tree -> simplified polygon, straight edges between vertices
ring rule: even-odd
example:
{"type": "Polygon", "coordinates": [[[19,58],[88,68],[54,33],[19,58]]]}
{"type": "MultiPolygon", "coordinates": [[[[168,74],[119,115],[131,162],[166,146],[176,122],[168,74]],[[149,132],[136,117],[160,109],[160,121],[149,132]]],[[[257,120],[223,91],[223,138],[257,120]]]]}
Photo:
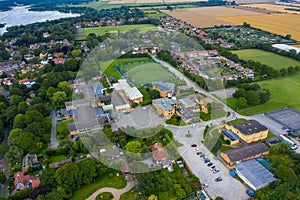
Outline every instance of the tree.
{"type": "Polygon", "coordinates": [[[58,85],[58,88],[62,91],[63,91],[68,95],[70,95],[72,93],[72,89],[67,81],[62,81],[64,82],[60,82],[58,85]]]}
{"type": "Polygon", "coordinates": [[[249,105],[259,105],[260,103],[260,98],[259,94],[255,91],[253,90],[249,90],[248,92],[247,90],[246,98],[249,105]]]}
{"type": "Polygon", "coordinates": [[[218,198],[217,196],[215,200],[224,200],[223,197],[218,196],[218,198]]]}
{"type": "Polygon", "coordinates": [[[80,162],[79,163],[79,168],[82,174],[80,175],[82,176],[81,178],[82,184],[88,184],[92,183],[93,180],[97,175],[96,171],[97,165],[96,161],[95,161],[91,159],[85,159],[80,162]]]}
{"type": "Polygon", "coordinates": [[[125,147],[125,150],[129,152],[138,153],[142,153],[143,150],[141,142],[137,141],[130,141],[132,142],[128,142],[125,147]]]}
{"type": "Polygon", "coordinates": [[[69,197],[72,195],[72,191],[73,191],[80,187],[82,182],[81,181],[81,172],[77,164],[75,163],[69,163],[64,165],[55,172],[55,176],[54,176],[58,185],[58,191],[62,193],[64,197],[69,197]]]}
{"type": "Polygon", "coordinates": [[[281,76],[285,76],[288,75],[288,72],[286,68],[281,68],[283,69],[280,69],[281,76]]]}
{"type": "Polygon", "coordinates": [[[0,183],[3,184],[6,182],[6,176],[3,171],[0,171],[0,183]]]}
{"type": "Polygon", "coordinates": [[[148,200],[158,200],[158,197],[156,195],[152,194],[148,197],[148,200]]]}
{"type": "Polygon", "coordinates": [[[51,99],[54,105],[59,105],[63,103],[67,100],[67,94],[63,91],[57,91],[59,92],[55,92],[53,95],[52,99],[51,99]]]}
{"type": "Polygon", "coordinates": [[[26,153],[27,153],[35,149],[35,145],[39,142],[39,138],[32,133],[28,132],[26,132],[22,134],[16,139],[16,145],[20,147],[21,149],[22,147],[23,152],[26,153]]]}
{"type": "Polygon", "coordinates": [[[237,108],[241,109],[244,108],[248,107],[248,105],[247,101],[244,97],[240,97],[239,99],[238,97],[237,104],[237,108]]]}
{"type": "Polygon", "coordinates": [[[24,154],[22,149],[15,145],[11,145],[13,146],[10,146],[6,154],[6,156],[5,154],[7,160],[16,161],[20,161],[22,157],[24,154]]]}

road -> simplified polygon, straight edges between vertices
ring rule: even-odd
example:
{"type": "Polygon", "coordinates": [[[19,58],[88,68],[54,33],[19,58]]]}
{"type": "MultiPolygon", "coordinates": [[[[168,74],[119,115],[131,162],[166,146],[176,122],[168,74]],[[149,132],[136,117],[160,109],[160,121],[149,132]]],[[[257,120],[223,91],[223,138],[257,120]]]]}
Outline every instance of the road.
{"type": "MultiPolygon", "coordinates": [[[[236,112],[224,103],[224,102],[212,95],[215,92],[208,92],[201,88],[199,85],[188,78],[183,74],[175,68],[170,65],[169,63],[162,61],[158,59],[154,56],[152,56],[153,60],[159,63],[165,67],[176,76],[180,79],[186,82],[187,85],[194,88],[194,90],[204,94],[220,104],[221,104],[226,112],[230,112],[230,116],[228,118],[224,118],[224,120],[229,121],[236,118],[243,118],[248,120],[253,119],[259,122],[264,125],[272,132],[276,135],[285,134],[287,132],[281,129],[282,125],[281,125],[265,116],[264,114],[260,114],[251,116],[247,116],[241,115],[236,112]]],[[[224,90],[224,94],[226,94],[225,88],[224,90]]],[[[222,91],[218,91],[219,94],[222,91]]]]}
{"type": "Polygon", "coordinates": [[[51,114],[52,124],[51,138],[50,141],[49,148],[56,149],[59,145],[59,141],[56,137],[56,128],[57,122],[55,114],[55,110],[54,112],[53,110],[51,114]]]}

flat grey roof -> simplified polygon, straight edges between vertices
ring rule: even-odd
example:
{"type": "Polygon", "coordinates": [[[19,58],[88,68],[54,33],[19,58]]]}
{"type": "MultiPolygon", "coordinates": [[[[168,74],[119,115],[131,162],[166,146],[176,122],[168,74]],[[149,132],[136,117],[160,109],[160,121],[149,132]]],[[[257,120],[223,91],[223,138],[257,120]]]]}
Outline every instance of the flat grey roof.
{"type": "Polygon", "coordinates": [[[253,159],[245,162],[242,162],[234,166],[235,169],[241,174],[253,185],[258,189],[262,188],[269,184],[271,182],[276,180],[274,177],[274,175],[257,161],[258,160],[253,159]]]}
{"type": "Polygon", "coordinates": [[[174,83],[164,82],[158,81],[160,82],[153,82],[153,86],[154,86],[160,89],[162,92],[171,91],[175,90],[175,85],[174,83]]]}
{"type": "Polygon", "coordinates": [[[258,122],[259,121],[253,120],[247,120],[249,121],[238,123],[239,124],[235,124],[232,126],[239,130],[242,134],[248,135],[252,135],[252,134],[267,130],[268,130],[268,128],[258,122]]]}
{"type": "Polygon", "coordinates": [[[173,108],[172,104],[173,105],[177,103],[177,101],[176,100],[167,98],[159,98],[161,99],[157,99],[153,100],[155,104],[163,110],[172,110],[173,108]]]}

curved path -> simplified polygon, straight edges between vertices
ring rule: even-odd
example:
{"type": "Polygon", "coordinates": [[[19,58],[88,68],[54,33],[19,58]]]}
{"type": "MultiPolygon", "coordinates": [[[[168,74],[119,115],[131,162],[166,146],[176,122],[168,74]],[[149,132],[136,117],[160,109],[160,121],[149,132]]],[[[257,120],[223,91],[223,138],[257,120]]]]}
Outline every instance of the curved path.
{"type": "Polygon", "coordinates": [[[119,200],[121,195],[124,193],[128,192],[130,190],[135,186],[136,182],[136,181],[132,180],[134,181],[131,181],[127,182],[127,184],[125,188],[120,189],[112,188],[108,187],[102,188],[93,193],[91,196],[86,199],[87,200],[95,200],[98,195],[104,192],[108,192],[112,193],[114,197],[113,200],[119,200]]]}

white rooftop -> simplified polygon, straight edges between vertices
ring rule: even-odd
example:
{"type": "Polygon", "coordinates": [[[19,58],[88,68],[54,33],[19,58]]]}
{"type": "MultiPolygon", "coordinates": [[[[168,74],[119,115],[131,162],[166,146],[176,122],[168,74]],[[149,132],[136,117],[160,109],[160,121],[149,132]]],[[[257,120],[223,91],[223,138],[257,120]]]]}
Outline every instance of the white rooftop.
{"type": "Polygon", "coordinates": [[[278,49],[280,49],[286,51],[294,50],[298,53],[300,53],[300,48],[295,47],[290,45],[284,44],[273,44],[272,46],[278,49]]]}

